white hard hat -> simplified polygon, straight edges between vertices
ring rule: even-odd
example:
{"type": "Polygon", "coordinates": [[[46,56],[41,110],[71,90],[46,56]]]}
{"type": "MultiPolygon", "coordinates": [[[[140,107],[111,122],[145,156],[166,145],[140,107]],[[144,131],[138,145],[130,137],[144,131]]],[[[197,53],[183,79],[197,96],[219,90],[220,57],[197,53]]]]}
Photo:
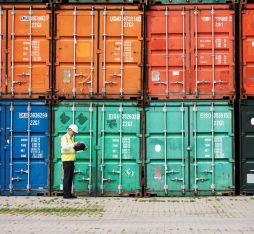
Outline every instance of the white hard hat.
{"type": "Polygon", "coordinates": [[[74,124],[71,124],[68,128],[69,130],[70,128],[73,132],[78,133],[78,126],[74,124]]]}

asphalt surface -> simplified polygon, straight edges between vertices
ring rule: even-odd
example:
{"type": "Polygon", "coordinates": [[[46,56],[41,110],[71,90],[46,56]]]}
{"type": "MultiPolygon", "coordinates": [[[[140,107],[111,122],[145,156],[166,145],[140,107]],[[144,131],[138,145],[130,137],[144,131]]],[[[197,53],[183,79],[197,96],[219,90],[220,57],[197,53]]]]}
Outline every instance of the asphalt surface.
{"type": "Polygon", "coordinates": [[[113,233],[119,234],[124,233],[149,233],[153,234],[158,233],[198,233],[202,234],[207,233],[254,233],[254,196],[223,197],[173,198],[124,198],[114,197],[104,198],[82,197],[67,200],[60,197],[8,197],[2,196],[0,199],[0,233],[27,233],[31,234],[38,233],[113,233]]]}

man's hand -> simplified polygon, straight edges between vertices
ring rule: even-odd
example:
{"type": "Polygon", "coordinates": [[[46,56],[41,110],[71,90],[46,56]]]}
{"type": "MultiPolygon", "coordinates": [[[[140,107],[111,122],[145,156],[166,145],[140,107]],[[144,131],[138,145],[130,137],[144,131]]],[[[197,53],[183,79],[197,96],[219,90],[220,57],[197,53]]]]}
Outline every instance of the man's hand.
{"type": "Polygon", "coordinates": [[[79,140],[78,142],[76,142],[75,141],[74,146],[78,146],[76,145],[80,144],[79,140]]]}

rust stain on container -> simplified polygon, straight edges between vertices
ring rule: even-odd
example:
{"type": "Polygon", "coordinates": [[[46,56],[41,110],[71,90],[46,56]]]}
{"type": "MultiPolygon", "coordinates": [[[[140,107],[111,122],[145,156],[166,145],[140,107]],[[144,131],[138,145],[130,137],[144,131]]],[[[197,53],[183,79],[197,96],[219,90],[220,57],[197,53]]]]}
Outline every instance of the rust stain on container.
{"type": "Polygon", "coordinates": [[[50,33],[51,11],[46,9],[44,5],[37,4],[35,5],[16,5],[6,5],[2,6],[3,15],[1,15],[2,31],[2,68],[2,93],[3,97],[25,98],[25,97],[36,98],[40,96],[45,96],[49,94],[51,88],[50,59],[51,57],[49,53],[50,49],[50,33]]]}
{"type": "Polygon", "coordinates": [[[213,99],[227,97],[231,97],[235,95],[234,52],[234,10],[229,9],[228,5],[207,5],[203,6],[185,5],[183,6],[154,6],[147,12],[148,38],[148,97],[152,99],[176,99],[183,98],[190,99],[194,98],[205,99],[213,99]]]}
{"type": "Polygon", "coordinates": [[[56,49],[56,64],[55,90],[57,95],[69,98],[84,98],[88,97],[105,98],[122,98],[141,95],[142,75],[142,42],[143,44],[142,31],[143,15],[137,6],[111,6],[97,5],[93,6],[87,5],[70,5],[62,6],[56,10],[56,33],[55,37],[56,49]]]}
{"type": "Polygon", "coordinates": [[[245,98],[249,96],[254,96],[254,4],[246,4],[240,11],[241,22],[240,25],[241,31],[240,46],[241,54],[240,58],[241,60],[240,64],[242,64],[241,69],[241,91],[240,93],[242,98],[245,98]]]}

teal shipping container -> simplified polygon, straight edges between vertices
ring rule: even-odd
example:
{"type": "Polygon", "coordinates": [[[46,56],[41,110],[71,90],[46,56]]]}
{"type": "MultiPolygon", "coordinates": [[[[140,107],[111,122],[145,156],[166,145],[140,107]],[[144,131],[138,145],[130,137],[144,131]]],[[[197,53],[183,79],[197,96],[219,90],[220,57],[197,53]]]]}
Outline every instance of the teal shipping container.
{"type": "Polygon", "coordinates": [[[66,132],[69,125],[74,123],[79,127],[79,132],[75,137],[75,141],[79,141],[85,143],[88,148],[88,151],[77,153],[77,159],[75,165],[73,190],[77,194],[83,195],[104,196],[137,196],[141,195],[140,177],[140,147],[141,143],[140,130],[140,109],[135,102],[123,102],[69,101],[65,101],[60,103],[53,108],[54,122],[54,142],[53,193],[58,194],[62,193],[62,173],[61,150],[60,142],[62,137],[66,132]]]}
{"type": "Polygon", "coordinates": [[[200,101],[178,102],[177,101],[165,102],[153,101],[146,108],[146,171],[145,169],[146,182],[145,191],[146,195],[162,196],[217,195],[230,195],[234,194],[234,140],[233,107],[225,101],[200,101]]]}

